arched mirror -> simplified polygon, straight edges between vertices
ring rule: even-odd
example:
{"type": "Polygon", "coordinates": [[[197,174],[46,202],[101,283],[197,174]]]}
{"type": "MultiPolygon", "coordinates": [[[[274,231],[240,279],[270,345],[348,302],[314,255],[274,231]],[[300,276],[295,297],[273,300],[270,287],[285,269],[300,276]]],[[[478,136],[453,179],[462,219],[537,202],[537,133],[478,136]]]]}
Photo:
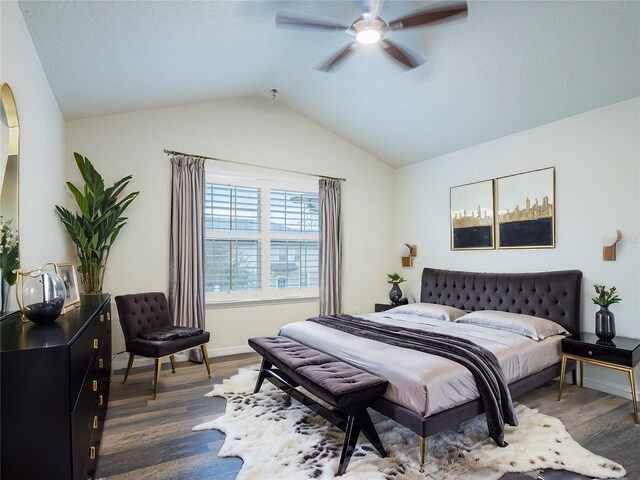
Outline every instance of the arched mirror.
{"type": "Polygon", "coordinates": [[[15,294],[16,275],[14,271],[19,267],[19,237],[18,233],[19,221],[19,123],[16,105],[12,90],[8,84],[3,83],[0,88],[1,103],[0,122],[0,288],[0,319],[18,309],[15,294]]]}

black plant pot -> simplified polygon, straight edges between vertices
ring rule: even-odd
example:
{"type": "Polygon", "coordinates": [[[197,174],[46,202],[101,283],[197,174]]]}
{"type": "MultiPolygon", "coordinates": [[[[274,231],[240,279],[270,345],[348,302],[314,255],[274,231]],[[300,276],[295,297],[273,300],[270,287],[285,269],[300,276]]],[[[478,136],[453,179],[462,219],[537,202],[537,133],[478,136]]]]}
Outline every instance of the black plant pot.
{"type": "Polygon", "coordinates": [[[596,320],[595,330],[597,337],[604,341],[611,341],[616,335],[614,314],[605,306],[601,306],[600,310],[595,315],[595,322],[596,320]]]}
{"type": "Polygon", "coordinates": [[[393,305],[399,304],[398,303],[402,297],[402,292],[398,284],[393,284],[392,288],[389,294],[389,297],[393,305]]]}

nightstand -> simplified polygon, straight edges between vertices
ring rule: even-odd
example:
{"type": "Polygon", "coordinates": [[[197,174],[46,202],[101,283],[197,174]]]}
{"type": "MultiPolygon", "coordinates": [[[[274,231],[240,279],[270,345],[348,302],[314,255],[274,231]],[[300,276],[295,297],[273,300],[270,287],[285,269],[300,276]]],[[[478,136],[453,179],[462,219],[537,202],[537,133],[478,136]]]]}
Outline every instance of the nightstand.
{"type": "Polygon", "coordinates": [[[384,304],[376,303],[374,306],[375,309],[373,310],[376,312],[383,312],[390,309],[395,307],[395,305],[388,304],[384,304]]]}
{"type": "Polygon", "coordinates": [[[640,340],[623,337],[615,337],[610,343],[602,342],[595,334],[583,332],[562,338],[562,364],[558,400],[560,401],[562,393],[566,364],[568,359],[576,360],[580,365],[580,387],[583,386],[583,368],[584,363],[608,368],[628,373],[631,389],[635,423],[640,425],[640,418],[638,412],[638,404],[636,396],[634,373],[633,367],[640,362],[640,340]]]}

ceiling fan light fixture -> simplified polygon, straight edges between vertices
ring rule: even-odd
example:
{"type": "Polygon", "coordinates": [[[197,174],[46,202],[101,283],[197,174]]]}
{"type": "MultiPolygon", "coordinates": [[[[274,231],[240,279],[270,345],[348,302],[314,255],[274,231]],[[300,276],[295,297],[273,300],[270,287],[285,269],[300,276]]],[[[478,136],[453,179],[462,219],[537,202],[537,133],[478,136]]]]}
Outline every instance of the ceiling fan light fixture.
{"type": "Polygon", "coordinates": [[[366,45],[372,45],[380,41],[382,37],[382,35],[380,31],[376,29],[372,28],[369,28],[358,31],[356,35],[356,41],[361,44],[366,45]]]}

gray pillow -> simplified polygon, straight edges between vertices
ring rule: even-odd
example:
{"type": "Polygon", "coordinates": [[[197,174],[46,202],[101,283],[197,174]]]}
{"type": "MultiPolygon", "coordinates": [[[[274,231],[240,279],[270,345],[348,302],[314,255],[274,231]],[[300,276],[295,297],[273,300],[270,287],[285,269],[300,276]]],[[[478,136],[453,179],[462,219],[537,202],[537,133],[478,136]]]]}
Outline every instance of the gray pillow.
{"type": "Polygon", "coordinates": [[[542,340],[550,336],[569,333],[564,327],[552,321],[538,317],[501,311],[486,310],[469,313],[455,320],[457,323],[478,325],[496,329],[508,331],[525,336],[529,337],[535,340],[542,340]]]}
{"type": "Polygon", "coordinates": [[[454,321],[466,313],[462,310],[449,306],[430,303],[414,303],[412,304],[402,305],[389,310],[385,313],[391,313],[406,314],[433,319],[445,321],[454,321]]]}

